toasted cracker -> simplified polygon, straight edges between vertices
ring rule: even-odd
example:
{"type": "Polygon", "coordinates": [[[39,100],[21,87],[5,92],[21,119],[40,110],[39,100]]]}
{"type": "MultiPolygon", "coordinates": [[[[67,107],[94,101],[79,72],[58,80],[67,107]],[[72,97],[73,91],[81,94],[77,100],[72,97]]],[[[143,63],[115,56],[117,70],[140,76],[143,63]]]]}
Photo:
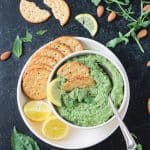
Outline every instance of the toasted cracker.
{"type": "Polygon", "coordinates": [[[32,58],[28,65],[28,66],[37,65],[46,65],[52,68],[55,66],[57,62],[55,62],[57,61],[53,59],[53,58],[45,56],[36,56],[32,58]]]}
{"type": "Polygon", "coordinates": [[[57,42],[65,44],[70,47],[73,52],[80,51],[84,49],[84,48],[81,42],[78,40],[70,36],[62,36],[57,38],[53,41],[56,42],[57,42]]]}
{"type": "Polygon", "coordinates": [[[34,56],[34,57],[39,56],[45,56],[50,57],[57,61],[57,62],[61,60],[64,56],[61,52],[57,50],[47,46],[43,48],[37,52],[34,56]]]}
{"type": "Polygon", "coordinates": [[[36,100],[41,100],[46,98],[46,86],[49,75],[49,72],[47,70],[41,69],[32,69],[24,78],[22,82],[22,86],[23,90],[26,95],[27,96],[31,99],[36,100]]]}
{"type": "Polygon", "coordinates": [[[71,54],[72,52],[71,48],[68,46],[62,43],[56,42],[52,42],[47,46],[51,46],[50,47],[59,51],[65,56],[71,54]]]}
{"type": "Polygon", "coordinates": [[[63,89],[66,91],[71,91],[75,88],[86,88],[95,84],[95,81],[89,77],[76,77],[72,78],[65,83],[64,82],[63,89]]]}
{"type": "Polygon", "coordinates": [[[68,62],[63,65],[58,69],[57,74],[58,75],[60,75],[67,79],[68,79],[78,76],[82,76],[86,77],[89,76],[89,70],[87,66],[78,62],[74,61],[70,62],[68,62]]]}
{"type": "Polygon", "coordinates": [[[52,69],[50,66],[39,64],[34,64],[32,65],[28,65],[25,70],[23,74],[23,80],[24,78],[24,77],[28,74],[33,70],[38,69],[42,69],[48,71],[49,73],[49,75],[52,69]]]}
{"type": "Polygon", "coordinates": [[[58,19],[62,27],[63,26],[67,23],[68,19],[69,21],[70,14],[70,10],[68,4],[63,0],[44,0],[44,3],[49,7],[52,9],[52,13],[53,13],[56,19],[58,19]]]}
{"type": "Polygon", "coordinates": [[[41,9],[33,2],[32,2],[25,0],[21,0],[20,3],[20,12],[24,19],[29,22],[32,23],[40,23],[46,21],[51,15],[49,12],[49,11],[42,9],[41,9]]]}

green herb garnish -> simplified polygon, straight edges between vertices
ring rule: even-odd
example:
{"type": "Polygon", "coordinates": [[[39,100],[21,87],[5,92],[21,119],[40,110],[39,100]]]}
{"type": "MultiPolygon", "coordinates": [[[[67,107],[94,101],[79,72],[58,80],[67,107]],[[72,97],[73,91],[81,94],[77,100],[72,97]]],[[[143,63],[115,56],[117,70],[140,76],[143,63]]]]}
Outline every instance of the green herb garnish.
{"type": "Polygon", "coordinates": [[[142,150],[143,149],[141,144],[137,144],[136,150],[142,150]]]}
{"type": "Polygon", "coordinates": [[[19,58],[22,54],[22,50],[23,52],[22,47],[22,41],[18,35],[17,35],[15,40],[13,44],[13,50],[12,50],[14,55],[19,58]]]}
{"type": "Polygon", "coordinates": [[[32,42],[32,34],[27,30],[29,29],[26,29],[26,33],[25,37],[23,37],[21,38],[23,42],[32,42]]]}
{"type": "Polygon", "coordinates": [[[40,150],[40,149],[36,142],[30,137],[18,132],[14,126],[11,137],[11,145],[13,150],[40,150]]]}
{"type": "Polygon", "coordinates": [[[91,1],[95,6],[99,6],[97,5],[102,1],[100,0],[91,0],[91,1]]]}
{"type": "Polygon", "coordinates": [[[40,36],[41,36],[45,34],[48,30],[46,29],[44,30],[40,30],[35,33],[40,36]]]}
{"type": "MultiPolygon", "coordinates": [[[[119,33],[119,37],[113,39],[108,42],[107,43],[106,45],[111,48],[113,48],[117,46],[119,44],[123,42],[126,44],[129,42],[129,38],[132,37],[135,41],[139,47],[140,51],[144,53],[144,50],[139,40],[136,35],[136,33],[139,29],[148,27],[150,24],[150,12],[144,12],[143,9],[144,2],[141,0],[141,11],[140,16],[136,19],[132,17],[133,12],[134,13],[132,9],[132,5],[131,5],[127,8],[123,8],[123,6],[121,6],[120,2],[117,1],[119,0],[105,0],[105,2],[109,1],[109,3],[112,2],[116,4],[120,8],[120,12],[117,14],[123,17],[129,22],[127,26],[128,26],[129,30],[126,34],[119,33]]],[[[128,2],[127,0],[126,3],[128,2]]]]}

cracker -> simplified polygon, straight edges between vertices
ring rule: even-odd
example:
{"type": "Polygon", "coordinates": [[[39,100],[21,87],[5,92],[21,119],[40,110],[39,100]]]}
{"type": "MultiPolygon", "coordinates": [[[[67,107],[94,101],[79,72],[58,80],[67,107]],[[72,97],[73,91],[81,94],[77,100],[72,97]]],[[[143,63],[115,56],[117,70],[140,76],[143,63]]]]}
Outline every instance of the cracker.
{"type": "Polygon", "coordinates": [[[36,64],[33,65],[27,66],[23,74],[23,77],[21,78],[25,79],[23,78],[33,70],[38,69],[42,69],[48,71],[49,73],[50,75],[50,73],[52,69],[52,68],[46,65],[44,65],[40,64],[42,65],[36,64]]]}
{"type": "Polygon", "coordinates": [[[55,42],[51,42],[48,46],[50,46],[50,47],[59,51],[65,56],[71,54],[72,52],[71,48],[68,46],[62,43],[55,42]]]}
{"type": "Polygon", "coordinates": [[[86,88],[95,84],[95,81],[89,77],[76,77],[72,78],[65,83],[64,82],[63,89],[66,91],[71,91],[75,88],[86,88]]]}
{"type": "Polygon", "coordinates": [[[47,46],[43,48],[34,55],[34,57],[38,56],[42,56],[40,57],[45,56],[50,57],[54,59],[55,60],[57,61],[55,62],[59,62],[64,56],[61,52],[57,50],[47,46]]]}
{"type": "Polygon", "coordinates": [[[33,2],[32,2],[25,0],[21,0],[20,3],[20,12],[24,19],[29,22],[32,23],[40,23],[46,21],[51,15],[49,12],[49,11],[42,9],[41,9],[33,2]]]}
{"type": "Polygon", "coordinates": [[[84,49],[84,48],[81,42],[78,40],[70,36],[62,36],[57,38],[53,41],[56,42],[57,42],[65,44],[70,47],[73,52],[80,51],[84,49]]]}
{"type": "Polygon", "coordinates": [[[41,100],[46,98],[46,86],[49,75],[49,72],[47,70],[41,69],[32,69],[24,78],[22,82],[22,86],[23,90],[26,95],[27,96],[31,99],[36,100],[41,100]]]}
{"type": "Polygon", "coordinates": [[[36,56],[34,57],[33,57],[29,63],[28,67],[29,66],[36,65],[46,65],[52,68],[56,65],[57,61],[56,63],[56,59],[55,61],[53,58],[45,56],[36,56]]]}
{"type": "Polygon", "coordinates": [[[44,0],[44,3],[53,10],[52,11],[52,12],[56,19],[58,19],[61,25],[62,26],[63,26],[68,22],[70,15],[70,10],[68,4],[63,0],[44,0]]]}
{"type": "Polygon", "coordinates": [[[78,76],[82,76],[86,77],[89,76],[89,70],[87,66],[78,62],[74,61],[70,62],[68,62],[63,65],[58,69],[57,74],[58,75],[62,76],[67,79],[68,79],[78,76]]]}

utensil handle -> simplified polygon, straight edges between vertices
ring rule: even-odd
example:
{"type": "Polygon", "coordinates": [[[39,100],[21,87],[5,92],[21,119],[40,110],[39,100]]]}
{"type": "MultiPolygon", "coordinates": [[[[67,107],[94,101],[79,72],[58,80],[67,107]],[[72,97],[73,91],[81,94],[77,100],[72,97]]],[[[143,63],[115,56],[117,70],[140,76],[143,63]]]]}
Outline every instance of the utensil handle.
{"type": "Polygon", "coordinates": [[[124,123],[121,119],[119,114],[112,101],[111,96],[109,96],[109,102],[112,107],[113,111],[117,118],[119,123],[120,128],[125,139],[126,144],[127,146],[127,150],[135,150],[136,146],[136,143],[134,139],[131,135],[128,129],[124,123]]]}

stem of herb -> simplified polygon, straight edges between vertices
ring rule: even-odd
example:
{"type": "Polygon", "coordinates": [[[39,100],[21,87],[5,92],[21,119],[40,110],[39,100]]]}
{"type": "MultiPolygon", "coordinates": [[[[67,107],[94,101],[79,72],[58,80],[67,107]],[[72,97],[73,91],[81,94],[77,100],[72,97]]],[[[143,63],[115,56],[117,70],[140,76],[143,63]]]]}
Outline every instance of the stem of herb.
{"type": "Polygon", "coordinates": [[[135,40],[141,51],[142,52],[144,53],[144,50],[141,44],[137,38],[136,36],[132,36],[134,40],[135,40]]]}
{"type": "Polygon", "coordinates": [[[136,20],[127,13],[119,3],[118,5],[122,12],[128,16],[128,18],[129,18],[133,21],[135,22],[136,20]]]}

